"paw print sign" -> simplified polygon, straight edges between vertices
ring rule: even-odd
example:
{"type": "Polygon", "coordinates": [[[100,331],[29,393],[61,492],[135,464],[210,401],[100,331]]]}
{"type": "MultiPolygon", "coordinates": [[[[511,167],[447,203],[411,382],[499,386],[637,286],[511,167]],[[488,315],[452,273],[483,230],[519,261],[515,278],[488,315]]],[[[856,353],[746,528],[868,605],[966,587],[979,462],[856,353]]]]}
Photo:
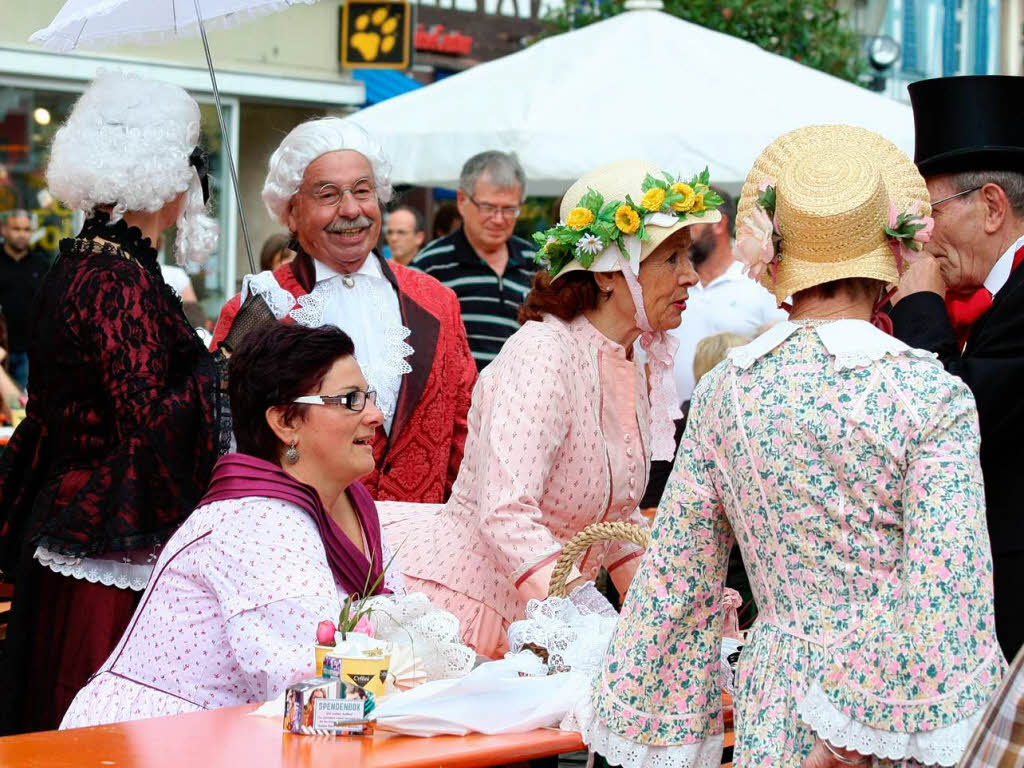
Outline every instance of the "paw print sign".
{"type": "Polygon", "coordinates": [[[347,68],[385,68],[406,69],[410,64],[411,36],[411,17],[409,3],[401,0],[346,0],[341,7],[341,64],[347,68]]]}

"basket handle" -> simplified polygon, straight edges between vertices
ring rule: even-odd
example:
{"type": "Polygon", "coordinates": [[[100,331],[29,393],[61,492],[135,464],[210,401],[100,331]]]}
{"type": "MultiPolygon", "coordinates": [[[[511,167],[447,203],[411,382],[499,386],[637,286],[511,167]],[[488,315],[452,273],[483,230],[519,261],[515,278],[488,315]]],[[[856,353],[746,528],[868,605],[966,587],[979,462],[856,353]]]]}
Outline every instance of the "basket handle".
{"type": "Polygon", "coordinates": [[[644,549],[650,545],[651,537],[648,529],[628,522],[617,521],[595,523],[586,527],[570,539],[563,547],[553,569],[549,587],[549,596],[558,597],[566,597],[566,581],[575,562],[586,550],[599,541],[624,539],[644,549]]]}

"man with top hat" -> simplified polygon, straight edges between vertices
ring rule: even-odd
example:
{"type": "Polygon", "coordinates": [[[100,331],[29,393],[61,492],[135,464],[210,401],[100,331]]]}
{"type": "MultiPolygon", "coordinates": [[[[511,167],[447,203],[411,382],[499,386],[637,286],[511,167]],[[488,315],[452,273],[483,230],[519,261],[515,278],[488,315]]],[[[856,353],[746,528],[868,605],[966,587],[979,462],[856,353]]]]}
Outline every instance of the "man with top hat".
{"type": "Polygon", "coordinates": [[[390,166],[380,145],[358,127],[335,117],[305,121],[290,132],[271,157],[262,196],[269,213],[291,232],[296,258],[274,271],[245,277],[241,294],[228,301],[221,313],[212,344],[221,346],[249,297],[260,296],[277,319],[313,327],[330,324],[341,328],[354,340],[355,356],[385,418],[371,445],[376,468],[362,480],[375,499],[439,504],[447,499],[462,458],[470,399],[476,373],[455,294],[432,277],[382,258],[373,250],[381,235],[382,207],[391,197],[390,166]]]}
{"type": "Polygon", "coordinates": [[[1024,269],[1017,268],[1024,259],[1024,135],[1019,107],[1024,101],[1024,78],[997,76],[939,78],[909,85],[916,126],[915,162],[926,180],[932,201],[934,230],[922,257],[911,263],[901,278],[891,314],[895,335],[910,345],[935,352],[948,370],[968,383],[977,401],[981,438],[981,464],[984,477],[988,524],[993,548],[996,630],[1003,652],[1011,660],[1024,643],[1024,615],[1019,608],[1020,595],[1024,592],[1024,471],[1015,460],[1024,424],[1024,269]]]}

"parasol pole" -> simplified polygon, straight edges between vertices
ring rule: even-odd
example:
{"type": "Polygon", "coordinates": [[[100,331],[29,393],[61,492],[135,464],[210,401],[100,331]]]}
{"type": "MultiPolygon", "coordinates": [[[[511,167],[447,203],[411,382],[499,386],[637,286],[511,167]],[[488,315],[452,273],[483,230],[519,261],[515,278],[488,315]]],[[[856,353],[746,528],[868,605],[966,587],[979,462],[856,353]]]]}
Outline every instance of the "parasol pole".
{"type": "Polygon", "coordinates": [[[204,24],[199,0],[194,0],[194,5],[214,95],[216,111],[222,134],[222,139],[228,159],[228,165],[233,190],[236,202],[243,239],[251,273],[257,274],[255,265],[244,211],[238,183],[228,130],[223,115],[221,102],[211,55],[204,24]]]}

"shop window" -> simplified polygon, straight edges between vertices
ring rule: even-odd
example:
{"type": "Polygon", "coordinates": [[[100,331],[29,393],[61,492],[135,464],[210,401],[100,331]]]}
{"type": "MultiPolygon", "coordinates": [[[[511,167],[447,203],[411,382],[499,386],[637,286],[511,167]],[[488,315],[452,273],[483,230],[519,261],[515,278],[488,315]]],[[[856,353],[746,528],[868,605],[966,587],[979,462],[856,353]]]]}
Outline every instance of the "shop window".
{"type": "MultiPolygon", "coordinates": [[[[45,174],[52,137],[66,119],[79,93],[71,88],[65,90],[42,88],[0,82],[0,213],[15,208],[24,208],[33,213],[36,226],[35,243],[55,258],[61,238],[73,236],[80,228],[83,217],[81,213],[67,208],[47,192],[45,174]]],[[[217,251],[210,255],[205,264],[188,264],[187,268],[195,291],[206,312],[215,319],[221,306],[229,295],[227,287],[234,282],[233,267],[228,256],[229,231],[233,223],[234,203],[226,168],[226,156],[214,105],[201,102],[201,143],[209,152],[211,169],[210,178],[212,211],[220,223],[221,235],[217,251]]],[[[170,230],[160,251],[166,263],[174,264],[173,242],[175,233],[170,230]]],[[[229,125],[234,116],[234,104],[225,103],[224,113],[229,125]]]]}
{"type": "Polygon", "coordinates": [[[52,257],[56,256],[60,239],[74,235],[83,217],[51,197],[46,189],[45,172],[53,135],[66,118],[76,97],[73,93],[33,90],[0,85],[0,212],[21,208],[32,212],[36,227],[33,244],[43,249],[52,257]]]}

